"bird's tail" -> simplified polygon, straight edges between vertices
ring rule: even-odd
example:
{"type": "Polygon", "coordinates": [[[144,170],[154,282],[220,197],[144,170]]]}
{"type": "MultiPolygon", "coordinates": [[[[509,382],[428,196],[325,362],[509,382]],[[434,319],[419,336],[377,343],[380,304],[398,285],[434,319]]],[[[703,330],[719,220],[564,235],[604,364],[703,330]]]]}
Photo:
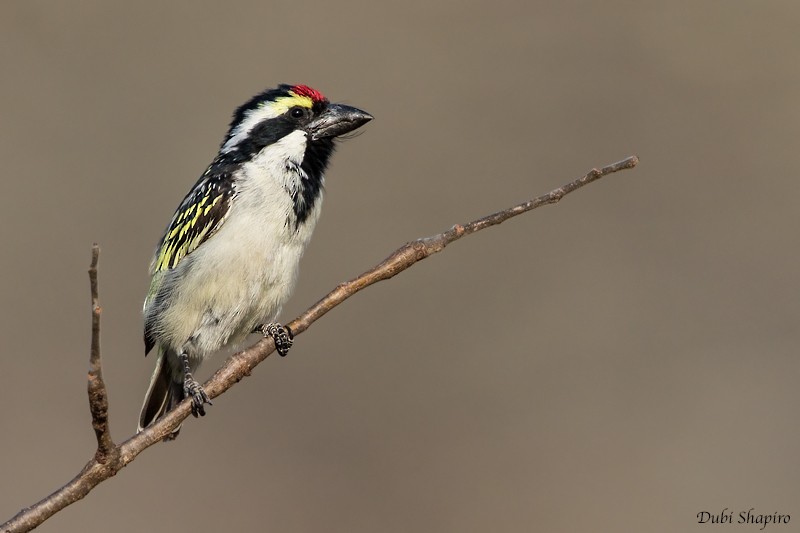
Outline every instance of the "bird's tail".
{"type": "MultiPolygon", "coordinates": [[[[178,357],[174,351],[158,346],[158,357],[155,368],[140,414],[137,432],[152,424],[159,418],[171,410],[182,401],[184,396],[183,389],[183,373],[175,368],[178,357]]],[[[179,426],[164,440],[171,440],[177,437],[180,430],[179,426]]]]}

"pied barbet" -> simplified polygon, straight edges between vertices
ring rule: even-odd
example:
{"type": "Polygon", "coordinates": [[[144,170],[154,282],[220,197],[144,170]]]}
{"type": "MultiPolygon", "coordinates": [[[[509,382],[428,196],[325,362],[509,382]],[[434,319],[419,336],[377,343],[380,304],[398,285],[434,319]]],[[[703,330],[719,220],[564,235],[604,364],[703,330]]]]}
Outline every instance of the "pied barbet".
{"type": "MultiPolygon", "coordinates": [[[[353,131],[372,119],[372,115],[350,106],[330,103],[321,93],[305,85],[281,85],[257,95],[236,110],[218,154],[178,207],[162,238],[151,264],[152,282],[143,307],[145,355],[155,348],[158,360],[139,418],[139,432],[189,396],[194,416],[204,415],[208,396],[192,375],[204,359],[225,347],[240,344],[252,331],[273,337],[278,353],[285,356],[292,343],[292,332],[274,321],[293,290],[301,257],[319,217],[325,171],[335,147],[335,138],[353,131]]],[[[177,437],[179,426],[168,438],[177,437]]]]}

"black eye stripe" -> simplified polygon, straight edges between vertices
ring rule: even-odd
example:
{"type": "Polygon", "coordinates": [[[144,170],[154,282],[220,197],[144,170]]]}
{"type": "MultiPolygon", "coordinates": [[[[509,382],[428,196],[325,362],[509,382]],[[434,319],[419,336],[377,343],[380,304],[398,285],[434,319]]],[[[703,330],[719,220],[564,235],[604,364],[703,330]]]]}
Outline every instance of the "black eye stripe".
{"type": "Polygon", "coordinates": [[[238,152],[239,157],[247,160],[267,146],[275,143],[284,137],[295,131],[298,127],[295,120],[284,115],[279,117],[263,121],[255,126],[250,132],[247,137],[237,144],[238,152]]]}

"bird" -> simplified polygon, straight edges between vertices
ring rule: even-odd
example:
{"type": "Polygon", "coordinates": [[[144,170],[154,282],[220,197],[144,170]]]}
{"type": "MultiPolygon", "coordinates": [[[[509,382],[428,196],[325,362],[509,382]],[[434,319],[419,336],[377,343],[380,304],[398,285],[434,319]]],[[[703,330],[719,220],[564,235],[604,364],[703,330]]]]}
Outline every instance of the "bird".
{"type": "MultiPolygon", "coordinates": [[[[158,244],[150,265],[151,283],[143,305],[145,354],[156,352],[156,365],[139,415],[138,433],[189,397],[193,416],[204,416],[209,397],[192,375],[205,359],[224,348],[241,344],[249,334],[257,332],[273,337],[278,354],[285,356],[294,341],[291,330],[275,321],[296,283],[299,263],[320,214],[325,172],[340,136],[350,134],[374,118],[370,114],[352,106],[330,102],[322,93],[306,85],[282,84],[259,93],[237,108],[217,155],[179,205],[158,244]]],[[[179,425],[165,440],[175,439],[180,431],[179,425]]]]}

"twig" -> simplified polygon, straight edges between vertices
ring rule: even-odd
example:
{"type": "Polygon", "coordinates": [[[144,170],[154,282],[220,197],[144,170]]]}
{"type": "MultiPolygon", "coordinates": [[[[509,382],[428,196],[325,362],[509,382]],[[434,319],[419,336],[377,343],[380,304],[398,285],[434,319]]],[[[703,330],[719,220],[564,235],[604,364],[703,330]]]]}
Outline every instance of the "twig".
{"type": "Polygon", "coordinates": [[[116,449],[110,434],[108,416],[108,401],[106,389],[102,374],[100,344],[100,320],[102,309],[99,304],[97,270],[100,248],[95,243],[92,248],[92,258],[89,273],[91,293],[92,319],[92,327],[90,357],[90,362],[88,374],[88,389],[89,403],[92,420],[92,425],[96,435],[98,445],[95,457],[98,463],[104,464],[116,449]]]}
{"type": "MultiPolygon", "coordinates": [[[[168,435],[190,415],[190,401],[184,401],[154,424],[117,446],[112,443],[108,430],[107,401],[100,371],[99,330],[100,309],[96,301],[96,277],[97,249],[93,247],[92,276],[93,321],[92,352],[90,372],[90,405],[98,441],[98,450],[95,456],[72,481],[38,503],[23,510],[0,527],[4,533],[28,532],[65,507],[82,498],[98,484],[113,475],[136,458],[140,453],[168,435]],[[93,376],[99,396],[95,402],[92,388],[93,376]]],[[[556,203],[566,195],[606,175],[635,167],[639,161],[635,155],[600,169],[593,169],[584,176],[537,198],[462,225],[456,225],[442,233],[405,244],[378,265],[355,279],[341,284],[288,325],[296,336],[301,334],[314,322],[355,293],[375,283],[392,277],[464,236],[501,223],[510,218],[545,205],[556,203]]],[[[210,398],[218,396],[246,376],[275,350],[272,338],[265,338],[249,348],[229,357],[225,363],[203,386],[210,398]]]]}
{"type": "Polygon", "coordinates": [[[98,274],[99,246],[93,243],[91,264],[89,270],[92,316],[92,326],[89,369],[87,377],[89,406],[97,442],[97,448],[94,458],[68,483],[38,503],[21,511],[13,518],[1,526],[3,532],[18,532],[30,531],[59,511],[84,497],[95,486],[115,473],[124,466],[119,460],[120,448],[114,444],[110,434],[108,418],[108,402],[106,388],[102,376],[100,342],[100,318],[102,310],[99,304],[98,274]]]}

